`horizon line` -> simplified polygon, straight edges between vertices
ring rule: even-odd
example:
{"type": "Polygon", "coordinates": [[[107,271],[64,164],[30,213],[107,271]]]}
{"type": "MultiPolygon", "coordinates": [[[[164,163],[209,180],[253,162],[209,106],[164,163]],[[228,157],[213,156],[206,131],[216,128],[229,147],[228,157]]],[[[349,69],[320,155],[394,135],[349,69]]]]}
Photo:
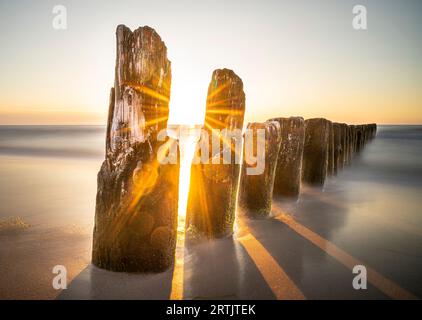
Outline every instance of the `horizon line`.
{"type": "MultiPolygon", "coordinates": [[[[82,124],[84,123],[78,124],[64,124],[60,123],[56,124],[41,124],[43,123],[37,124],[1,124],[0,122],[0,126],[102,126],[106,127],[108,125],[106,124],[82,124]]],[[[388,126],[422,126],[422,123],[386,123],[370,122],[366,122],[364,123],[349,123],[352,125],[369,124],[373,123],[377,125],[388,126]]],[[[192,124],[182,123],[173,123],[168,125],[173,126],[203,126],[203,123],[192,124]]],[[[328,119],[325,119],[334,122],[338,122],[336,121],[332,121],[328,119]]],[[[345,122],[343,123],[350,124],[346,122],[345,122]]],[[[313,118],[308,118],[311,119],[313,118]]],[[[303,119],[306,120],[308,119],[303,119]]]]}

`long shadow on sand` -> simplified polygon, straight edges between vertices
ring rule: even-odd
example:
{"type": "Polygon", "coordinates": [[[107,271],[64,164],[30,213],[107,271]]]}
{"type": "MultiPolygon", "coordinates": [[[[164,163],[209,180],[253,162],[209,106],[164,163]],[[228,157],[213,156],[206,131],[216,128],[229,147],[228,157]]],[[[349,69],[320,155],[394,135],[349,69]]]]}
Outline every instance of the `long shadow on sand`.
{"type": "Polygon", "coordinates": [[[257,268],[245,250],[237,241],[232,238],[226,238],[204,242],[192,245],[188,245],[185,252],[184,285],[184,299],[251,299],[255,300],[262,299],[275,299],[274,295],[257,268]]]}
{"type": "MultiPolygon", "coordinates": [[[[322,189],[303,186],[299,201],[293,201],[277,198],[273,198],[273,215],[277,215],[281,212],[286,212],[294,217],[298,221],[324,237],[326,240],[331,240],[336,231],[340,229],[348,223],[348,218],[349,212],[348,207],[344,204],[349,201],[346,194],[338,186],[333,190],[326,190],[325,193],[322,189]]],[[[330,189],[330,183],[328,183],[326,188],[330,189]]]]}
{"type": "Polygon", "coordinates": [[[170,298],[173,270],[171,269],[165,272],[157,274],[133,274],[114,272],[103,270],[96,267],[91,264],[84,269],[71,283],[68,289],[62,291],[56,299],[66,300],[71,299],[86,300],[97,299],[101,300],[114,299],[125,299],[130,300],[139,299],[154,300],[152,299],[165,300],[170,298]]]}
{"type": "Polygon", "coordinates": [[[286,213],[285,208],[291,213],[295,220],[305,225],[328,240],[332,237],[336,230],[342,227],[347,221],[347,208],[341,205],[341,201],[331,201],[329,197],[321,196],[323,191],[308,189],[299,202],[295,203],[287,203],[278,199],[273,202],[273,212],[274,218],[260,219],[255,220],[243,218],[250,231],[284,270],[295,284],[303,293],[307,299],[384,299],[388,298],[376,288],[369,284],[367,290],[355,290],[352,286],[352,280],[355,275],[338,261],[297,233],[284,223],[276,219],[277,214],[286,213]]]}

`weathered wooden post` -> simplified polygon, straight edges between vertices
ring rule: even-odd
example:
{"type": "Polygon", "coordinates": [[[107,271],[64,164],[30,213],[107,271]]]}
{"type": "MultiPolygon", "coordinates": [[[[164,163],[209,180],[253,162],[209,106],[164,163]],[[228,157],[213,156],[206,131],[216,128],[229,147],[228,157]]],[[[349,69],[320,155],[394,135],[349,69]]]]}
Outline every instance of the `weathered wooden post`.
{"type": "Polygon", "coordinates": [[[329,126],[329,121],[322,118],[316,118],[312,119],[305,120],[305,137],[303,159],[303,164],[302,181],[310,185],[323,186],[325,182],[326,174],[327,176],[328,156],[329,126]]]}
{"type": "Polygon", "coordinates": [[[171,78],[171,65],[167,57],[167,49],[160,37],[152,28],[142,27],[132,32],[127,26],[119,25],[116,32],[117,40],[117,52],[115,72],[115,84],[111,91],[106,140],[106,156],[98,175],[98,184],[93,242],[92,262],[98,267],[114,271],[137,272],[160,272],[171,266],[174,260],[178,201],[178,179],[179,175],[178,150],[176,142],[167,137],[164,130],[167,125],[171,78]],[[174,159],[165,164],[165,160],[174,159]]]}
{"type": "Polygon", "coordinates": [[[349,131],[348,133],[349,128],[347,124],[344,124],[344,130],[345,140],[344,145],[345,149],[344,164],[347,165],[349,164],[349,131]]]}
{"type": "Polygon", "coordinates": [[[367,140],[367,125],[361,125],[362,129],[362,149],[366,146],[367,140]]]}
{"type": "Polygon", "coordinates": [[[357,147],[357,132],[356,125],[351,125],[350,128],[351,126],[352,136],[352,152],[353,154],[356,153],[357,147]]]}
{"type": "Polygon", "coordinates": [[[341,156],[342,152],[341,137],[341,125],[338,123],[333,123],[334,141],[334,174],[337,174],[340,169],[342,168],[341,165],[341,156]]]}
{"type": "Polygon", "coordinates": [[[341,123],[341,135],[342,141],[341,139],[342,149],[342,158],[341,156],[342,162],[341,167],[344,168],[344,167],[347,163],[348,153],[347,155],[348,150],[347,141],[347,124],[343,123],[341,123]]]}
{"type": "Polygon", "coordinates": [[[243,162],[239,190],[239,203],[241,207],[245,208],[246,215],[255,218],[264,217],[268,216],[271,212],[272,199],[276,166],[280,148],[281,136],[280,124],[276,121],[267,121],[263,123],[249,123],[245,134],[243,162]],[[259,134],[264,134],[264,140],[259,140],[259,134]]]}
{"type": "Polygon", "coordinates": [[[193,163],[191,169],[191,178],[187,209],[187,227],[190,235],[201,235],[212,238],[232,235],[237,200],[240,166],[242,138],[241,130],[243,125],[245,106],[245,97],[242,80],[231,70],[225,69],[214,70],[208,90],[204,132],[208,135],[210,142],[206,144],[212,149],[209,155],[204,155],[201,149],[201,163],[193,163]],[[210,140],[217,140],[219,147],[215,151],[210,140]],[[230,155],[229,163],[224,163],[225,155],[230,155]],[[206,157],[206,163],[203,162],[206,157]]]}
{"type": "Polygon", "coordinates": [[[374,139],[376,135],[377,129],[377,124],[373,123],[372,125],[371,123],[371,139],[374,139]]]}
{"type": "Polygon", "coordinates": [[[305,132],[305,123],[303,117],[292,117],[288,118],[275,118],[270,120],[276,121],[280,124],[281,132],[281,144],[278,156],[274,184],[274,188],[273,192],[274,196],[278,196],[292,198],[298,198],[300,191],[302,166],[305,132]]]}
{"type": "Polygon", "coordinates": [[[353,135],[352,126],[350,125],[347,126],[348,145],[348,163],[350,164],[352,160],[353,152],[353,135]]]}
{"type": "Polygon", "coordinates": [[[357,133],[356,139],[356,143],[357,147],[356,148],[356,152],[360,152],[362,148],[363,144],[363,134],[362,125],[357,125],[356,128],[356,135],[357,133]]]}
{"type": "Polygon", "coordinates": [[[328,160],[327,175],[333,175],[334,173],[334,133],[333,124],[330,120],[329,122],[329,132],[328,151],[328,160]]]}

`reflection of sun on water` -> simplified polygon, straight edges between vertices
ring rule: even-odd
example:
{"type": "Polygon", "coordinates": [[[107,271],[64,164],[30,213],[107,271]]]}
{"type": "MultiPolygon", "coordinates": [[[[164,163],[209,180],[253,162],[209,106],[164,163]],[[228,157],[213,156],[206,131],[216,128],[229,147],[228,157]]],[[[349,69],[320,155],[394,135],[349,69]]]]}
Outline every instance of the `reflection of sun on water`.
{"type": "Polygon", "coordinates": [[[175,264],[173,274],[171,296],[170,294],[170,299],[175,300],[183,299],[184,268],[184,255],[185,233],[185,227],[186,213],[190,182],[191,164],[195,150],[196,140],[195,136],[191,135],[183,137],[179,140],[180,156],[179,192],[178,209],[178,217],[177,240],[175,258],[175,264]]]}
{"type": "Polygon", "coordinates": [[[179,144],[181,155],[179,182],[179,207],[178,212],[179,222],[183,222],[183,225],[179,225],[179,229],[184,228],[184,222],[186,214],[187,202],[189,190],[190,182],[190,176],[191,164],[195,150],[195,138],[191,135],[180,141],[179,144]],[[184,221],[180,221],[182,217],[184,221]]]}

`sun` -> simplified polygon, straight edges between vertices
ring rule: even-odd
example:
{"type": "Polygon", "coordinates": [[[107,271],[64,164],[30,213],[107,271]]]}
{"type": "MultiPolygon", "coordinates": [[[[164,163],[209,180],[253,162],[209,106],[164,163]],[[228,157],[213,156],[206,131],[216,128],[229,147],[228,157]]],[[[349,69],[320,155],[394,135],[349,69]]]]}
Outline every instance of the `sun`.
{"type": "Polygon", "coordinates": [[[193,74],[179,67],[175,66],[174,71],[172,65],[172,76],[171,91],[169,105],[170,113],[168,122],[175,125],[179,124],[184,125],[204,124],[208,85],[209,79],[204,75],[193,74]]]}

